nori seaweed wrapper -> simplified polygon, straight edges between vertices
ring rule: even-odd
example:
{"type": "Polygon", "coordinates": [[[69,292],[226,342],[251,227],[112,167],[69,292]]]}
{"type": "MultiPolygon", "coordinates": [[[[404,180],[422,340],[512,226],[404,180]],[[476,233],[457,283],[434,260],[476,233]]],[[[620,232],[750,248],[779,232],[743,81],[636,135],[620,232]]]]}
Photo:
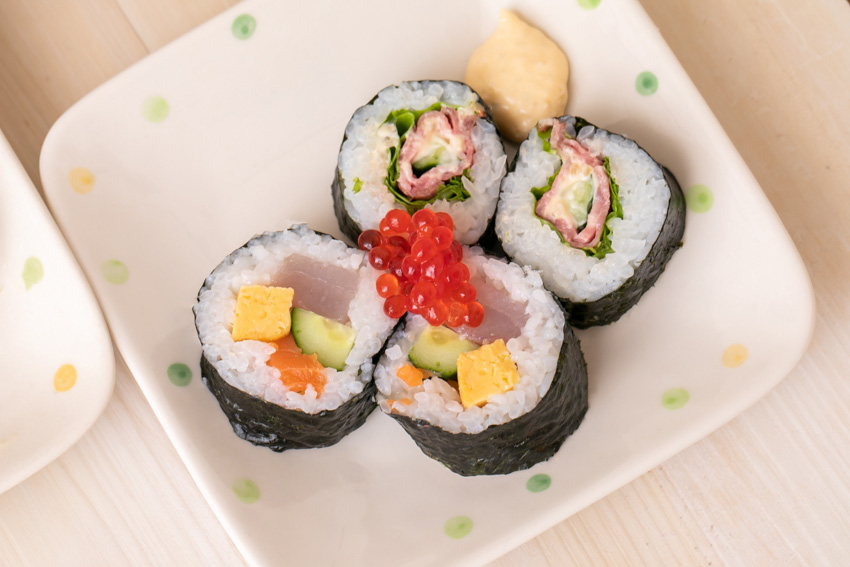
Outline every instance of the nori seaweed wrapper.
{"type": "Polygon", "coordinates": [[[568,436],[578,428],[588,409],[588,388],[587,369],[579,341],[566,321],[563,342],[555,375],[547,393],[532,410],[507,423],[491,426],[478,434],[452,433],[430,423],[397,414],[390,414],[407,432],[426,455],[440,462],[457,474],[467,476],[507,474],[528,468],[553,456],[560,448],[568,436]]]}
{"type": "MultiPolygon", "coordinates": [[[[596,300],[589,302],[573,302],[566,298],[556,296],[567,311],[570,323],[574,328],[584,329],[594,326],[611,324],[621,318],[654,284],[664,270],[674,252],[682,246],[682,239],[685,227],[685,198],[677,180],[671,171],[659,163],[670,190],[667,212],[660,232],[647,255],[631,277],[616,290],[596,300]]],[[[479,244],[495,255],[502,256],[522,265],[521,261],[506,254],[495,230],[495,223],[491,223],[479,244]]],[[[578,132],[583,126],[591,126],[604,131],[583,118],[575,117],[576,121],[575,128],[578,132]]],[[[518,151],[508,169],[509,174],[515,169],[520,157],[518,151]]],[[[655,161],[647,151],[646,155],[655,161]]],[[[558,117],[562,120],[568,117],[558,117]]],[[[615,134],[624,138],[621,134],[615,134]]]]}
{"type": "Polygon", "coordinates": [[[310,414],[297,410],[290,410],[246,393],[228,384],[203,355],[201,361],[201,377],[203,382],[215,396],[237,436],[255,445],[267,447],[274,451],[279,452],[289,449],[326,447],[338,443],[341,439],[361,426],[376,406],[374,399],[376,388],[374,382],[370,380],[362,392],[336,409],[310,414]]]}
{"type": "MultiPolygon", "coordinates": [[[[326,447],[338,443],[341,439],[361,426],[376,407],[375,397],[376,387],[371,375],[362,392],[334,409],[311,414],[298,410],[291,410],[249,394],[231,385],[223,379],[210,361],[203,354],[200,363],[202,381],[215,396],[237,436],[255,445],[267,447],[276,452],[292,449],[326,447]]],[[[240,250],[249,246],[259,237],[254,237],[229,255],[228,258],[240,250]]],[[[383,346],[372,358],[372,368],[378,361],[383,351],[383,346]]],[[[206,280],[198,294],[198,299],[207,285],[206,280]]],[[[328,236],[323,232],[308,230],[322,236],[328,236]]]]}
{"type": "MultiPolygon", "coordinates": [[[[361,232],[369,228],[376,229],[379,227],[361,227],[353,220],[346,209],[343,196],[345,188],[345,184],[337,164],[331,186],[334,211],[341,232],[352,242],[356,243],[361,232]]],[[[445,81],[423,80],[418,82],[424,84],[435,82],[456,83],[469,88],[478,98],[478,102],[484,110],[485,114],[484,118],[494,126],[497,135],[501,141],[502,137],[492,117],[490,109],[477,92],[467,85],[459,81],[445,81]]],[[[492,227],[495,221],[495,209],[488,221],[487,230],[493,232],[492,227]]],[[[369,106],[378,98],[377,94],[364,106],[369,106]]],[[[348,136],[344,134],[340,147],[340,152],[348,136]]],[[[504,257],[503,253],[499,255],[504,257]]]]}
{"type": "Polygon", "coordinates": [[[664,270],[673,253],[681,247],[685,224],[685,199],[677,180],[667,168],[662,166],[665,178],[670,188],[671,194],[664,223],[658,236],[647,255],[631,277],[622,284],[619,288],[597,300],[590,302],[573,302],[561,297],[562,303],[568,312],[571,324],[578,328],[609,324],[617,320],[639,301],[642,295],[651,288],[664,270]]]}

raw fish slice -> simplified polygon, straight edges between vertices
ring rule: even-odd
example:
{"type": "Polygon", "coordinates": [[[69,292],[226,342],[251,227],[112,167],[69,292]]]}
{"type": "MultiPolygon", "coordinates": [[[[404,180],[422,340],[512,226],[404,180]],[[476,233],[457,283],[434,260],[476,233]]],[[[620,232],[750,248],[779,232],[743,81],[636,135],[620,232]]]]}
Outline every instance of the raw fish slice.
{"type": "Polygon", "coordinates": [[[358,288],[358,276],[355,271],[326,264],[302,255],[295,254],[288,257],[272,281],[272,286],[287,287],[294,289],[293,307],[309,311],[344,324],[349,324],[348,310],[358,288]]]}
{"type": "Polygon", "coordinates": [[[477,327],[462,326],[455,329],[462,337],[479,344],[488,344],[500,339],[506,341],[520,335],[527,319],[525,305],[512,299],[504,290],[499,290],[480,278],[474,276],[469,282],[475,287],[477,294],[476,299],[484,308],[484,317],[482,323],[477,327]]]}

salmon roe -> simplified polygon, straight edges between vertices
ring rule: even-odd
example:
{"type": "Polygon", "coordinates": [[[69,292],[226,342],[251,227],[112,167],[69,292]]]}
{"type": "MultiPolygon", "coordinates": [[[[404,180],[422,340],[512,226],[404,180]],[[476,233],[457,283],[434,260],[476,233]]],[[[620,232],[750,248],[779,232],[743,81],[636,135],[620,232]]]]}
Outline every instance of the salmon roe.
{"type": "Polygon", "coordinates": [[[412,215],[401,209],[392,209],[382,219],[377,230],[366,230],[358,237],[358,247],[368,253],[369,262],[374,268],[385,272],[376,281],[377,294],[384,299],[384,313],[391,318],[400,318],[408,311],[422,316],[433,326],[447,324],[452,327],[463,325],[474,327],[480,325],[483,319],[484,309],[476,300],[476,289],[469,283],[470,271],[462,262],[463,252],[461,244],[453,238],[454,222],[448,213],[435,213],[429,209],[421,209],[412,215]]]}

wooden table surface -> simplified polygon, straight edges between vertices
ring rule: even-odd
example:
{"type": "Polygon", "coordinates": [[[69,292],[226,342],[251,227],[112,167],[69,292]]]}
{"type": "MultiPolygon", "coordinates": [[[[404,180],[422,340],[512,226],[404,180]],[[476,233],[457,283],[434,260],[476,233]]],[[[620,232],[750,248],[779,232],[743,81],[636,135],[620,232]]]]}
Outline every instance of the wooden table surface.
{"type": "MultiPolygon", "coordinates": [[[[679,0],[642,0],[645,7],[752,170],[797,245],[811,277],[817,300],[817,319],[813,340],[801,362],[775,390],[732,422],[669,461],[494,562],[492,566],[633,565],[846,565],[850,559],[850,320],[850,197],[850,5],[844,0],[679,0]]],[[[73,448],[37,474],[0,496],[0,565],[245,565],[198,490],[120,357],[115,393],[104,414],[73,448]]],[[[125,68],[236,2],[227,0],[0,0],[0,126],[37,186],[39,149],[51,124],[80,97],[125,68]]]]}

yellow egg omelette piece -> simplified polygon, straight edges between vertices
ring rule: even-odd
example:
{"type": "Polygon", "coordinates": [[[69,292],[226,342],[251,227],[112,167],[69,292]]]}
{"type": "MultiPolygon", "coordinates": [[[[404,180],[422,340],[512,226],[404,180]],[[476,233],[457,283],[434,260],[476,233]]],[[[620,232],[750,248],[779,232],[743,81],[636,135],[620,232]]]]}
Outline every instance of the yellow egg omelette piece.
{"type": "Polygon", "coordinates": [[[291,325],[291,312],[294,289],[288,288],[255,285],[241,287],[238,293],[232,335],[233,341],[254,340],[270,342],[278,340],[289,334],[291,325]]]}
{"type": "Polygon", "coordinates": [[[519,380],[519,375],[516,365],[512,360],[504,341],[500,339],[490,344],[485,345],[475,350],[460,354],[457,360],[458,374],[458,386],[462,404],[465,408],[484,405],[490,396],[511,390],[519,380]]]}

